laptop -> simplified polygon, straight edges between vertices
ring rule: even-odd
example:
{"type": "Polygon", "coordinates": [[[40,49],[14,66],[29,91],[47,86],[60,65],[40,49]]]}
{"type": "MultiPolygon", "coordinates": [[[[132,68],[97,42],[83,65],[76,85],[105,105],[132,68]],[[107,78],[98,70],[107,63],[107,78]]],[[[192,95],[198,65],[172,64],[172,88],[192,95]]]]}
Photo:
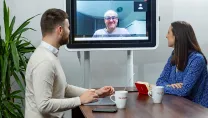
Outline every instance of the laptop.
{"type": "Polygon", "coordinates": [[[83,105],[91,105],[91,106],[95,105],[96,107],[96,105],[103,106],[112,106],[117,105],[112,101],[111,100],[109,95],[108,97],[102,98],[98,98],[98,101],[94,101],[83,105]]]}

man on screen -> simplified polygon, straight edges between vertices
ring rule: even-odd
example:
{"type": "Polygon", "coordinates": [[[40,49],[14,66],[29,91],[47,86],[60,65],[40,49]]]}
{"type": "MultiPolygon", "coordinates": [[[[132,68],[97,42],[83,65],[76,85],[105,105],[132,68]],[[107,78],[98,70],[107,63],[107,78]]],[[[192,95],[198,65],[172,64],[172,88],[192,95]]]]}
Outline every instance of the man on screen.
{"type": "Polygon", "coordinates": [[[93,35],[93,37],[113,36],[117,37],[118,36],[125,36],[129,35],[129,33],[127,29],[123,28],[119,28],[117,27],[118,19],[118,15],[115,11],[111,10],[109,10],[105,12],[104,16],[104,20],[106,27],[107,28],[97,30],[93,35]]]}

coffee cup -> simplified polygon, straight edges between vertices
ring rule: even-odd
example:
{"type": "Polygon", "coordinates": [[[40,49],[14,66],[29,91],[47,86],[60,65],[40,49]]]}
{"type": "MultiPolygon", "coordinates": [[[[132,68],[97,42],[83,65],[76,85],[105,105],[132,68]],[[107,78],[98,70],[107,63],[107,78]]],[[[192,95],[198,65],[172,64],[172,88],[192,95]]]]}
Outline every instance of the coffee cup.
{"type": "Polygon", "coordinates": [[[164,94],[164,87],[162,86],[155,86],[151,88],[153,89],[149,91],[148,94],[153,100],[153,103],[162,103],[162,99],[164,94]]]}
{"type": "Polygon", "coordinates": [[[116,103],[117,108],[121,109],[126,107],[127,98],[128,92],[129,91],[115,91],[115,94],[110,96],[110,99],[115,103],[116,103]],[[112,97],[115,97],[115,100],[112,99],[112,97]]]}

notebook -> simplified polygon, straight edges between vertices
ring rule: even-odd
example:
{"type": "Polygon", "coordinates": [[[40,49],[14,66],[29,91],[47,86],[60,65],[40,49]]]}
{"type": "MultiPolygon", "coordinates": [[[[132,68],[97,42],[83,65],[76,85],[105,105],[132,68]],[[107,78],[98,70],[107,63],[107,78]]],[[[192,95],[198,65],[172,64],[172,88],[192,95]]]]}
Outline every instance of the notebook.
{"type": "Polygon", "coordinates": [[[98,98],[98,101],[96,101],[89,103],[83,105],[96,105],[103,106],[112,105],[110,106],[115,105],[116,105],[112,100],[111,102],[109,95],[108,97],[102,98],[98,98]]]}
{"type": "Polygon", "coordinates": [[[140,95],[141,94],[148,94],[148,93],[149,87],[148,89],[149,84],[148,86],[145,82],[136,82],[135,85],[140,95]]]}

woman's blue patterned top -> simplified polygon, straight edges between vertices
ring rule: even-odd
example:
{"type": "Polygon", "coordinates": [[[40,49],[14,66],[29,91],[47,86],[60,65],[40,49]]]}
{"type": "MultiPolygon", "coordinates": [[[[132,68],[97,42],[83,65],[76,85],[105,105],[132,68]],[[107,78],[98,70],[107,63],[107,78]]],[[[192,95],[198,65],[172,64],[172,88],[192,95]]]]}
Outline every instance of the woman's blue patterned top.
{"type": "Polygon", "coordinates": [[[194,102],[202,105],[203,106],[208,107],[208,77],[207,65],[203,56],[203,55],[195,51],[189,54],[186,68],[182,71],[177,70],[176,66],[171,64],[171,60],[172,54],[169,58],[166,65],[165,66],[163,71],[158,79],[156,83],[157,86],[164,86],[164,92],[167,94],[171,94],[179,96],[182,96],[194,102]],[[176,83],[183,83],[183,84],[182,88],[177,89],[177,88],[168,87],[167,85],[174,84],[176,83]]]}

